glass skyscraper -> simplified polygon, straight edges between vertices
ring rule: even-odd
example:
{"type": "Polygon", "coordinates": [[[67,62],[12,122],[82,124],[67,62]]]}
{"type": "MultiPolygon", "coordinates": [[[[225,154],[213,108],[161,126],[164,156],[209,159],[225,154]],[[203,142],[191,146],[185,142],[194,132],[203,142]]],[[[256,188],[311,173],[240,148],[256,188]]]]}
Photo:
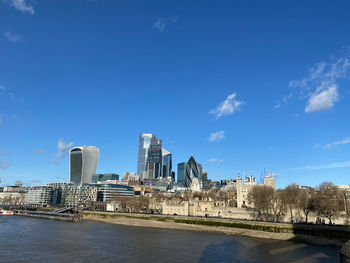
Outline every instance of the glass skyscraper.
{"type": "Polygon", "coordinates": [[[201,184],[202,180],[202,166],[195,161],[194,157],[191,156],[188,162],[179,163],[178,166],[178,177],[177,181],[178,183],[182,183],[185,187],[190,187],[192,182],[192,179],[196,177],[199,181],[201,184]]]}
{"type": "Polygon", "coordinates": [[[149,148],[147,160],[147,179],[154,179],[162,177],[162,172],[163,168],[162,163],[162,147],[161,140],[157,140],[159,141],[155,144],[151,144],[150,148],[149,148]]]}
{"type": "Polygon", "coordinates": [[[172,175],[172,156],[170,152],[163,148],[162,149],[162,162],[163,166],[162,177],[171,177],[172,175]]]}
{"type": "Polygon", "coordinates": [[[139,135],[139,139],[138,158],[137,169],[137,173],[141,178],[146,177],[147,173],[146,171],[147,165],[148,153],[151,145],[153,144],[157,144],[156,134],[145,133],[143,133],[139,135]]]}
{"type": "Polygon", "coordinates": [[[183,183],[184,181],[185,175],[185,171],[187,163],[185,162],[181,162],[183,163],[178,163],[177,172],[177,182],[179,183],[183,183]]]}
{"type": "Polygon", "coordinates": [[[70,150],[70,182],[77,184],[91,184],[92,175],[97,173],[96,172],[99,154],[99,149],[93,146],[83,146],[81,147],[75,147],[70,150]]]}

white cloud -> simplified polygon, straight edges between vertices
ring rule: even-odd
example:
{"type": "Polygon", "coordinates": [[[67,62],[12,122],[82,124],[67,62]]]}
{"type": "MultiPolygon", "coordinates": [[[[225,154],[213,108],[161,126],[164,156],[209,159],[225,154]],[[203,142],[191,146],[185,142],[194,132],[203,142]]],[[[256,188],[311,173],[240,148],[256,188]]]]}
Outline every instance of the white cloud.
{"type": "Polygon", "coordinates": [[[338,146],[348,144],[350,144],[350,137],[348,137],[341,140],[337,141],[335,141],[333,142],[322,146],[320,145],[319,144],[314,146],[314,148],[319,148],[321,147],[325,149],[331,149],[338,146]]]}
{"type": "Polygon", "coordinates": [[[216,115],[216,119],[218,119],[222,117],[222,116],[229,115],[233,114],[235,111],[239,111],[240,110],[240,106],[246,104],[242,101],[235,100],[236,96],[236,93],[232,93],[222,102],[214,109],[209,112],[211,114],[212,114],[216,115]]]}
{"type": "Polygon", "coordinates": [[[56,159],[65,157],[65,156],[69,154],[69,150],[71,149],[74,144],[73,142],[67,143],[64,142],[63,139],[60,138],[57,144],[57,150],[58,150],[55,156],[56,159]]]}
{"type": "Polygon", "coordinates": [[[32,15],[34,14],[34,9],[32,5],[27,3],[26,0],[4,0],[5,3],[9,3],[11,5],[16,9],[24,13],[28,13],[32,15]]]}
{"type": "Polygon", "coordinates": [[[178,20],[178,17],[174,16],[172,16],[165,18],[159,17],[153,24],[153,28],[159,31],[159,32],[163,32],[168,24],[171,23],[175,24],[178,20]]]}
{"type": "Polygon", "coordinates": [[[209,141],[212,142],[220,141],[226,138],[225,133],[225,131],[217,131],[219,132],[212,133],[210,134],[209,141]]]}
{"type": "Polygon", "coordinates": [[[38,149],[33,151],[35,152],[35,153],[39,155],[42,155],[47,153],[47,150],[45,149],[38,149]]]}
{"type": "Polygon", "coordinates": [[[9,168],[10,164],[9,162],[0,161],[0,169],[4,170],[8,168],[9,168]]]}
{"type": "Polygon", "coordinates": [[[212,158],[210,159],[206,162],[213,164],[220,164],[224,162],[224,160],[220,160],[215,158],[212,158]]]}
{"type": "Polygon", "coordinates": [[[317,165],[313,165],[301,167],[294,168],[291,170],[317,170],[326,169],[341,168],[350,167],[350,161],[346,161],[344,162],[339,162],[328,164],[317,165]]]}
{"type": "Polygon", "coordinates": [[[21,36],[19,34],[8,32],[10,31],[7,31],[3,33],[4,37],[8,39],[10,42],[15,43],[16,43],[21,40],[21,36]]]}
{"type": "Polygon", "coordinates": [[[307,104],[305,108],[305,113],[311,113],[328,110],[334,107],[335,103],[339,101],[339,88],[340,90],[339,81],[341,79],[348,78],[350,75],[350,47],[346,47],[341,51],[341,55],[333,56],[326,62],[321,62],[310,68],[306,77],[300,80],[293,80],[289,82],[289,87],[292,91],[274,106],[278,109],[281,105],[286,104],[291,100],[296,93],[299,93],[299,99],[307,99],[307,104]]]}
{"type": "Polygon", "coordinates": [[[293,97],[294,92],[292,90],[288,95],[284,96],[281,101],[277,102],[275,106],[273,107],[276,109],[280,108],[284,103],[284,105],[288,104],[289,100],[293,97]]]}
{"type": "Polygon", "coordinates": [[[307,105],[305,109],[305,112],[310,113],[314,112],[323,111],[330,109],[335,105],[333,104],[339,100],[338,88],[336,84],[334,84],[330,86],[325,90],[317,91],[314,94],[310,95],[307,105]]]}
{"type": "Polygon", "coordinates": [[[11,99],[15,100],[16,98],[16,97],[13,93],[8,91],[8,89],[4,86],[0,84],[0,95],[4,94],[9,96],[11,99]]]}

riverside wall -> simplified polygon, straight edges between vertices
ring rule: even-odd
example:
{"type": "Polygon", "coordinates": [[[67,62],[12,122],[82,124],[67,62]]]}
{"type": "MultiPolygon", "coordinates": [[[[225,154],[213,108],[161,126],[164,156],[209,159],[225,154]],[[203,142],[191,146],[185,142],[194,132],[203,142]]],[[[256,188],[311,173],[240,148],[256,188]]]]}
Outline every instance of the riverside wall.
{"type": "MultiPolygon", "coordinates": [[[[244,220],[259,220],[258,214],[255,210],[250,208],[246,208],[228,207],[220,202],[192,200],[194,201],[185,201],[181,203],[167,202],[162,202],[161,208],[161,213],[165,215],[193,216],[196,217],[213,217],[233,219],[244,220]]],[[[350,217],[344,213],[331,220],[336,224],[343,225],[350,225],[350,217]]],[[[303,212],[299,210],[295,209],[293,212],[293,218],[294,222],[305,222],[305,216],[303,212]]],[[[281,216],[281,222],[285,222],[287,223],[291,222],[290,212],[286,212],[285,214],[281,216]]],[[[310,212],[308,216],[308,222],[316,223],[316,218],[320,216],[315,213],[310,212]]],[[[325,220],[326,224],[328,223],[328,219],[321,216],[320,218],[325,220]]]]}
{"type": "Polygon", "coordinates": [[[280,240],[291,240],[324,245],[341,245],[350,239],[350,227],[346,226],[309,225],[296,224],[276,223],[228,219],[208,218],[195,217],[154,215],[143,214],[125,213],[96,212],[84,211],[84,220],[90,220],[133,226],[154,227],[202,231],[217,232],[225,234],[239,235],[280,240]]]}

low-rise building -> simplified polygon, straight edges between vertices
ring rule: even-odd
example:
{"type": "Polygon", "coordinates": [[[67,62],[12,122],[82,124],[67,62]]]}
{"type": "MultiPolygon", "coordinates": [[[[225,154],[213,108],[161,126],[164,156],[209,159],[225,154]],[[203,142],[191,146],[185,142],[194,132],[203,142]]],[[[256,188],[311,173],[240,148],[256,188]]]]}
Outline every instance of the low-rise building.
{"type": "Polygon", "coordinates": [[[29,205],[42,206],[47,206],[51,204],[52,204],[52,198],[53,188],[50,186],[36,186],[29,188],[29,189],[26,195],[25,203],[29,205]]]}
{"type": "Polygon", "coordinates": [[[65,205],[66,206],[73,206],[84,205],[97,201],[97,187],[93,185],[84,185],[68,184],[62,187],[62,196],[61,203],[65,205]]]}
{"type": "Polygon", "coordinates": [[[131,197],[135,195],[135,191],[134,191],[133,187],[127,186],[128,185],[112,184],[98,184],[96,185],[97,189],[97,201],[102,202],[109,202],[123,196],[124,197],[126,196],[131,197]]]}

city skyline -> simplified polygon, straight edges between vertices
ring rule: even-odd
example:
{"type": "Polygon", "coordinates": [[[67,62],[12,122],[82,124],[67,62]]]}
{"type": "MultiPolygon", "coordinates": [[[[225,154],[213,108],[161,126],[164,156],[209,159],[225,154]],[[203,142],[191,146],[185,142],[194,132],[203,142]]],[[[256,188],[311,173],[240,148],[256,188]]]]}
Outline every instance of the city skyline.
{"type": "Polygon", "coordinates": [[[112,173],[137,172],[138,137],[141,132],[155,133],[172,156],[173,169],[193,156],[213,180],[236,178],[238,170],[247,169],[248,174],[259,178],[265,167],[277,174],[276,187],[283,187],[293,182],[303,185],[315,186],[324,181],[331,181],[339,185],[349,184],[350,166],[350,125],[349,121],[350,71],[350,35],[347,26],[350,22],[347,12],[350,4],[343,2],[331,5],[320,2],[256,3],[255,9],[248,3],[222,3],[212,7],[210,0],[197,5],[184,1],[173,3],[152,0],[152,9],[148,4],[139,2],[136,9],[131,1],[78,1],[67,8],[68,1],[52,4],[40,1],[23,1],[23,5],[12,5],[10,1],[0,2],[0,48],[1,52],[0,75],[0,176],[3,184],[11,185],[20,180],[27,184],[43,184],[53,181],[69,181],[69,150],[78,145],[94,145],[100,149],[100,157],[96,173],[112,173]]]}

